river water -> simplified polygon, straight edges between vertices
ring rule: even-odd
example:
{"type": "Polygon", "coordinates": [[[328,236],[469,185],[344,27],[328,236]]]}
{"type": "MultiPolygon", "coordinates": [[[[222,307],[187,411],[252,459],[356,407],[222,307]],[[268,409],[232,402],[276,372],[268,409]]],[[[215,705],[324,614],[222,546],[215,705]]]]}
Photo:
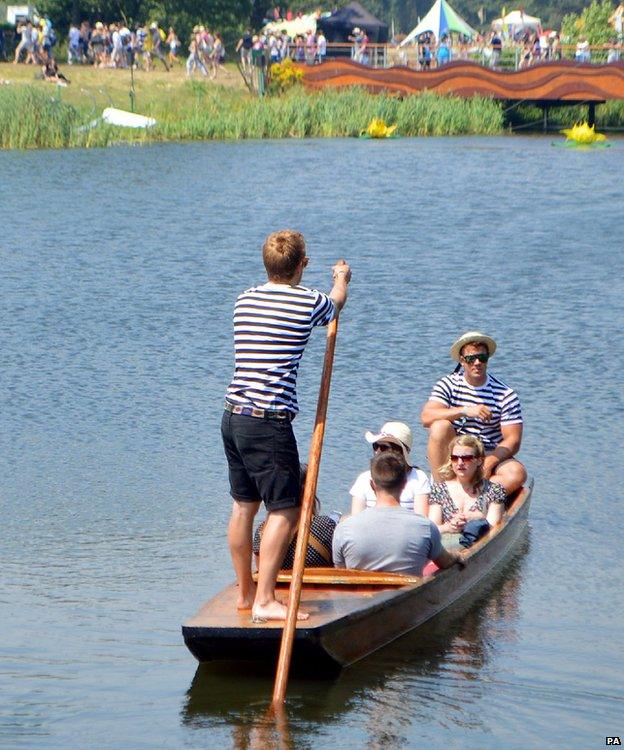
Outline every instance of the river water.
{"type": "MultiPolygon", "coordinates": [[[[180,623],[233,578],[224,534],[230,506],[219,429],[223,392],[232,371],[231,313],[235,294],[263,278],[259,248],[267,232],[290,225],[308,238],[308,285],[329,288],[331,263],[344,256],[353,266],[351,297],[341,320],[319,490],[325,509],[347,510],[350,484],[369,459],[363,433],[394,417],[412,423],[416,455],[423,463],[426,436],[417,419],[434,381],[450,370],[449,345],[462,330],[483,328],[500,343],[490,370],[518,390],[527,424],[521,456],[536,479],[529,531],[518,556],[476,601],[459,605],[420,630],[342,673],[335,681],[292,680],[288,700],[290,743],[296,748],[465,747],[597,747],[623,732],[621,532],[618,525],[624,436],[621,322],[624,316],[622,176],[624,142],[604,151],[552,149],[549,138],[482,138],[209,143],[70,152],[0,153],[1,451],[0,640],[0,745],[4,748],[183,748],[271,746],[258,722],[271,694],[271,675],[198,666],[181,641],[180,623]]],[[[324,345],[322,333],[313,338],[300,373],[301,415],[294,424],[303,454],[309,444],[324,345]]]]}

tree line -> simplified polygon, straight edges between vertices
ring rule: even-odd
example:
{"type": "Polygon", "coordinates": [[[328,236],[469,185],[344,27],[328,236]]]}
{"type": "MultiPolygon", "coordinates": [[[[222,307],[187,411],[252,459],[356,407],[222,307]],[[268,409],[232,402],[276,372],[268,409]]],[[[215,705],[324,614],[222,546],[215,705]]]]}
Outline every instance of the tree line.
{"type": "MultiPolygon", "coordinates": [[[[65,34],[71,22],[122,20],[130,26],[156,21],[163,26],[173,25],[181,39],[187,39],[193,26],[198,23],[206,23],[223,34],[229,49],[247,26],[258,30],[274,5],[287,7],[294,11],[308,12],[317,8],[330,11],[345,3],[334,0],[294,0],[284,3],[261,0],[37,0],[37,8],[52,20],[60,33],[65,34]]],[[[559,28],[565,14],[581,14],[586,4],[585,0],[527,0],[517,3],[506,0],[450,0],[453,7],[475,28],[489,28],[491,21],[502,14],[503,10],[510,11],[522,5],[526,12],[540,17],[544,27],[559,28]]],[[[393,27],[396,33],[407,33],[430,8],[434,0],[361,0],[362,4],[372,13],[393,27]]]]}
{"type": "MultiPolygon", "coordinates": [[[[541,18],[544,28],[560,28],[564,16],[568,14],[580,14],[587,5],[587,0],[449,0],[450,4],[474,28],[489,28],[492,21],[507,12],[521,8],[528,14],[541,18]]],[[[408,33],[417,23],[419,18],[423,18],[433,4],[434,0],[358,0],[362,5],[381,20],[394,26],[396,33],[408,33]]],[[[293,0],[287,4],[294,11],[302,10],[309,13],[311,8],[332,11],[339,5],[345,5],[348,0],[337,3],[336,0],[322,0],[315,2],[308,0],[293,0]]],[[[261,10],[260,14],[279,3],[263,3],[256,3],[257,10],[261,10]]]]}

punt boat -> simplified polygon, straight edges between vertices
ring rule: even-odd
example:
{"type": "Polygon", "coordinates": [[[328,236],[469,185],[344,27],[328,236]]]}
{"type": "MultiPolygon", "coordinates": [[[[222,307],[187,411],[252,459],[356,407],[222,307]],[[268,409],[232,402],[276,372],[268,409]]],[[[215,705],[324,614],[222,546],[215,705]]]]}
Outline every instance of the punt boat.
{"type": "MultiPolygon", "coordinates": [[[[389,573],[329,568],[307,568],[304,573],[300,608],[310,613],[309,619],[297,623],[293,645],[292,668],[322,674],[336,672],[368,655],[422,624],[468,593],[487,577],[499,572],[525,533],[534,481],[530,480],[511,500],[502,522],[462,554],[466,563],[465,567],[454,566],[445,570],[437,570],[431,562],[420,577],[389,573]]],[[[283,622],[252,623],[250,611],[236,611],[237,586],[233,583],[209,601],[181,627],[186,646],[200,662],[223,661],[252,661],[277,662],[283,627],[283,622]]],[[[282,589],[285,600],[290,580],[290,571],[281,571],[278,578],[278,589],[282,589]]]]}

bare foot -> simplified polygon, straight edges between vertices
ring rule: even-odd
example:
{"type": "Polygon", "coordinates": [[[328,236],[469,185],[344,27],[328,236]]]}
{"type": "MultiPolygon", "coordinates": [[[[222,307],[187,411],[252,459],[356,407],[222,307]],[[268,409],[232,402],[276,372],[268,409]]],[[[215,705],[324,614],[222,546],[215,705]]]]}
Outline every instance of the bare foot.
{"type": "MultiPolygon", "coordinates": [[[[276,600],[264,606],[254,605],[252,612],[252,620],[255,622],[262,622],[279,620],[284,621],[287,616],[287,606],[280,602],[276,600]]],[[[307,620],[310,613],[297,611],[297,620],[307,620]]]]}
{"type": "Polygon", "coordinates": [[[255,597],[255,586],[247,595],[243,595],[239,590],[239,594],[237,598],[236,606],[237,610],[248,610],[252,609],[255,597]]]}

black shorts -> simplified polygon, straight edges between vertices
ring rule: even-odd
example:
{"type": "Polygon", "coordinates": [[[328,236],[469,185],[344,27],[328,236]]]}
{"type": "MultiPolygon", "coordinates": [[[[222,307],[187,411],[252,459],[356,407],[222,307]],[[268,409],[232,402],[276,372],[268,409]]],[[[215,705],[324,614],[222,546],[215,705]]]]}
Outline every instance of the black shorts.
{"type": "Polygon", "coordinates": [[[263,418],[234,414],[226,410],[223,414],[221,428],[223,443],[229,470],[230,492],[234,499],[243,502],[263,501],[268,511],[298,507],[301,501],[300,470],[298,450],[291,422],[287,420],[263,418]]]}

